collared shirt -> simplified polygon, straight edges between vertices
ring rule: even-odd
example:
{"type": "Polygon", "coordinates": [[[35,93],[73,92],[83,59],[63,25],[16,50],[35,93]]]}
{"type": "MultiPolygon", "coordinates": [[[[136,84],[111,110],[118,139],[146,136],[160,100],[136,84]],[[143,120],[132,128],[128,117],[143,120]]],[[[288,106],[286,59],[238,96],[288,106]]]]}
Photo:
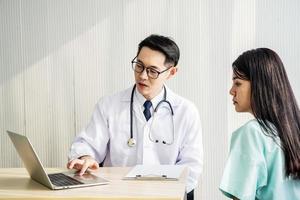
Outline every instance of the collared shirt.
{"type": "MultiPolygon", "coordinates": [[[[162,89],[157,96],[156,96],[152,99],[151,100],[152,105],[150,109],[151,115],[152,116],[153,116],[154,108],[156,108],[156,107],[160,101],[164,99],[164,90],[162,87],[162,89]]],[[[134,95],[136,99],[140,105],[141,106],[141,110],[144,110],[144,105],[143,105],[144,103],[147,99],[141,94],[140,93],[137,89],[136,87],[134,95]]]]}
{"type": "MultiPolygon", "coordinates": [[[[189,168],[189,172],[186,191],[189,192],[197,186],[199,176],[202,171],[203,154],[202,145],[202,137],[201,126],[198,111],[195,105],[189,101],[173,93],[170,89],[166,87],[167,93],[167,99],[170,103],[174,111],[173,119],[169,107],[165,102],[160,107],[147,123],[143,113],[143,107],[144,99],[136,91],[133,100],[133,138],[137,141],[136,145],[132,147],[128,146],[128,141],[130,137],[130,106],[132,87],[128,89],[111,96],[103,97],[97,104],[91,120],[88,125],[75,139],[71,147],[69,158],[70,160],[85,155],[90,155],[100,163],[104,160],[104,166],[133,166],[137,164],[172,164],[185,165],[189,168]],[[172,144],[170,145],[163,144],[162,140],[172,144]],[[159,143],[152,142],[157,139],[159,143]]],[[[163,98],[163,90],[153,100],[153,105],[157,105],[159,101],[163,98]]]]}

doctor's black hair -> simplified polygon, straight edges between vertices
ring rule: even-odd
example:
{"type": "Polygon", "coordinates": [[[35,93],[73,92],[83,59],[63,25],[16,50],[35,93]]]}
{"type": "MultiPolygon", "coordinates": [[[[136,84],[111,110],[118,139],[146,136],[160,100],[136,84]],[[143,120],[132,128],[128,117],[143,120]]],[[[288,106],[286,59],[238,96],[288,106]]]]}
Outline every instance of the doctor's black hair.
{"type": "Polygon", "coordinates": [[[171,64],[175,66],[174,67],[178,64],[178,62],[180,55],[179,47],[177,45],[171,38],[159,35],[153,34],[143,40],[139,43],[137,55],[138,55],[143,47],[147,47],[153,50],[158,51],[164,54],[166,58],[165,59],[165,63],[171,64]]]}
{"type": "Polygon", "coordinates": [[[280,138],[280,145],[283,151],[285,159],[285,170],[286,176],[295,179],[300,179],[300,112],[283,64],[279,56],[273,50],[266,48],[257,48],[259,49],[250,50],[245,52],[236,59],[232,64],[233,72],[238,78],[250,81],[251,89],[251,108],[254,116],[263,129],[265,130],[266,134],[274,139],[278,137],[280,138]],[[273,124],[276,128],[276,131],[272,126],[273,124]],[[271,126],[269,122],[273,123],[271,126]]]}

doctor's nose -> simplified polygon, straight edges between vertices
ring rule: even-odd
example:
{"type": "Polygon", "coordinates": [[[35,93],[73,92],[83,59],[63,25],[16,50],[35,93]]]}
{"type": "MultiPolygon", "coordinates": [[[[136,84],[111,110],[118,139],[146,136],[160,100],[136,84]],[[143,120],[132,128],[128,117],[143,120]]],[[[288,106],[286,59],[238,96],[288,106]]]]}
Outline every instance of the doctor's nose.
{"type": "Polygon", "coordinates": [[[140,78],[143,79],[148,79],[148,75],[146,67],[141,73],[139,73],[140,78]]]}
{"type": "Polygon", "coordinates": [[[229,91],[229,94],[233,96],[234,96],[235,93],[234,90],[233,86],[232,86],[229,91]]]}

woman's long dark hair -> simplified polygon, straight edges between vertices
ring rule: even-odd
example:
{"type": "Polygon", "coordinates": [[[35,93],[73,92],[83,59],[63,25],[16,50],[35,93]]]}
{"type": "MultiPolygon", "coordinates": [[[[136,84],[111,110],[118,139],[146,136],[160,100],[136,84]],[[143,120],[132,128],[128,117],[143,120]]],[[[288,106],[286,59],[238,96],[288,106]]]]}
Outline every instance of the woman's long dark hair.
{"type": "Polygon", "coordinates": [[[280,145],[284,152],[285,162],[286,176],[295,179],[300,179],[300,112],[283,64],[279,56],[272,50],[265,48],[260,48],[248,51],[247,51],[238,57],[232,64],[234,73],[238,78],[250,81],[251,87],[251,106],[254,116],[266,132],[266,134],[274,139],[279,136],[280,140],[280,145]],[[275,125],[276,130],[273,129],[275,125]]]}

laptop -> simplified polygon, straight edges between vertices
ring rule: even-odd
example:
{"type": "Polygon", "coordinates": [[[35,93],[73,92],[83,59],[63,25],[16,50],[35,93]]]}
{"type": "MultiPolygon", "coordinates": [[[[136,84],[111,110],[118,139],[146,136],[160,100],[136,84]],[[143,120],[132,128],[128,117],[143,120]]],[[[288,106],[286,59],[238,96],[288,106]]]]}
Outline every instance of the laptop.
{"type": "Polygon", "coordinates": [[[90,173],[86,173],[81,176],[75,173],[70,171],[68,172],[47,174],[39,158],[29,140],[27,137],[13,132],[7,131],[8,134],[17,151],[23,162],[31,178],[37,182],[53,190],[65,189],[70,188],[77,188],[82,187],[100,185],[107,184],[110,182],[103,178],[94,175],[90,173]]]}

